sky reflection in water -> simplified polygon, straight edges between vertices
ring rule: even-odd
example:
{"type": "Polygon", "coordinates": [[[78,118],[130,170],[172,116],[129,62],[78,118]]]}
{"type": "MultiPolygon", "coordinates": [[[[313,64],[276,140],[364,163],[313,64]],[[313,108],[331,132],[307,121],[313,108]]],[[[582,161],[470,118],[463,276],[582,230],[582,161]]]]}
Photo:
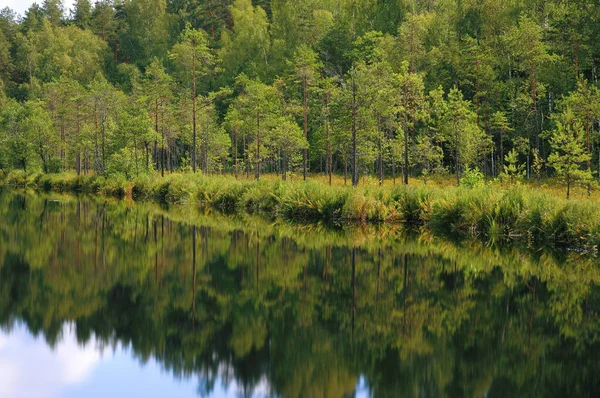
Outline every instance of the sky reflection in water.
{"type": "Polygon", "coordinates": [[[514,248],[484,247],[478,243],[418,240],[392,228],[357,228],[340,230],[210,214],[194,207],[175,207],[167,211],[151,204],[130,204],[0,192],[0,397],[195,397],[275,396],[289,398],[318,397],[480,396],[499,397],[600,396],[600,269],[596,258],[579,254],[521,251],[514,248]]]}
{"type": "MultiPolygon", "coordinates": [[[[65,324],[60,341],[55,348],[50,347],[41,336],[34,337],[24,325],[20,324],[9,331],[5,330],[0,331],[0,397],[23,398],[64,398],[84,396],[88,398],[117,396],[144,397],[197,397],[198,377],[184,378],[176,378],[168,372],[164,371],[153,358],[144,363],[133,357],[129,347],[106,347],[94,337],[86,344],[78,344],[73,325],[65,324]]],[[[235,380],[225,384],[219,377],[214,390],[209,396],[214,398],[239,396],[243,394],[241,387],[236,385],[235,380]]],[[[269,396],[266,382],[258,386],[253,395],[257,397],[269,396]]]]}

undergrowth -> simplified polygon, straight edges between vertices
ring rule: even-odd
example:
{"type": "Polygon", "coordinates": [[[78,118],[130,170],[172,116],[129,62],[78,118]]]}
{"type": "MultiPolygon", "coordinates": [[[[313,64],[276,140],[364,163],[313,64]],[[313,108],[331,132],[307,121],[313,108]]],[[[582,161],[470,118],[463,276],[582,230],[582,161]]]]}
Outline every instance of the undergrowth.
{"type": "Polygon", "coordinates": [[[418,187],[410,186],[358,187],[331,186],[319,181],[284,182],[277,180],[252,181],[235,179],[230,177],[175,173],[164,177],[143,176],[131,181],[95,176],[78,176],[72,173],[52,174],[28,174],[16,171],[0,174],[0,185],[34,188],[46,191],[73,192],[184,204],[194,204],[226,213],[244,212],[270,217],[304,222],[319,221],[336,224],[347,222],[374,222],[400,223],[409,228],[428,231],[454,239],[473,237],[490,242],[519,241],[534,245],[543,245],[595,251],[600,243],[600,205],[592,199],[567,200],[554,195],[522,187],[497,188],[488,185],[477,187],[418,187]]]}

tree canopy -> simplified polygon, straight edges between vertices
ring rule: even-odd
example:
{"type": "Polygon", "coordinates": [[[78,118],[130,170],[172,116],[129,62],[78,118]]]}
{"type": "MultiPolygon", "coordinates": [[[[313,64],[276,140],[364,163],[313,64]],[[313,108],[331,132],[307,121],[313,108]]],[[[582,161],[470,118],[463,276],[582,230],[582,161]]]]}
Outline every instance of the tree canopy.
{"type": "MultiPolygon", "coordinates": [[[[598,174],[600,102],[597,71],[600,58],[600,4],[593,0],[561,1],[454,1],[448,0],[385,2],[366,0],[254,1],[166,0],[99,1],[77,0],[72,9],[66,11],[60,0],[45,0],[41,5],[33,4],[22,17],[5,7],[0,13],[0,101],[4,116],[0,137],[0,167],[50,171],[70,169],[85,172],[108,173],[107,164],[114,154],[141,153],[146,165],[132,174],[199,168],[203,173],[228,172],[259,176],[263,173],[302,173],[306,179],[313,173],[351,175],[355,185],[362,176],[395,177],[399,168],[406,184],[409,178],[439,173],[455,173],[459,182],[462,169],[477,168],[490,178],[502,174],[509,153],[512,166],[524,171],[524,177],[561,174],[559,163],[549,159],[555,145],[551,137],[566,129],[557,116],[568,106],[584,132],[584,157],[573,158],[575,168],[598,174]],[[17,160],[11,148],[24,148],[16,131],[29,130],[26,118],[10,118],[11,109],[33,103],[50,123],[43,133],[52,136],[46,155],[17,160]],[[128,144],[126,123],[145,123],[150,120],[156,136],[128,144]],[[261,101],[269,102],[267,115],[253,114],[261,101]],[[109,93],[123,99],[117,104],[107,102],[109,93]],[[45,162],[59,157],[60,168],[45,162]],[[302,132],[303,141],[297,134],[296,124],[302,132]]],[[[26,147],[41,139],[28,135],[26,147]]]]}

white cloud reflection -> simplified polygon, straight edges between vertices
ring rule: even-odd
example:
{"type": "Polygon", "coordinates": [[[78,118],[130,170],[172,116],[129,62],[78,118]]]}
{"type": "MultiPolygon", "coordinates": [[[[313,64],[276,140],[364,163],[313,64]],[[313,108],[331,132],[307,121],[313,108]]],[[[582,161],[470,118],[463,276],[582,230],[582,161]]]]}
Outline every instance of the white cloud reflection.
{"type": "MultiPolygon", "coordinates": [[[[111,396],[159,396],[198,397],[197,390],[199,383],[198,376],[181,379],[173,377],[172,373],[164,370],[153,358],[142,363],[132,354],[130,347],[124,348],[119,344],[113,349],[106,349],[106,345],[93,338],[84,346],[78,344],[74,326],[69,324],[64,326],[59,341],[53,350],[42,337],[33,337],[26,326],[18,324],[8,332],[0,329],[0,398],[40,398],[85,397],[91,398],[111,396]]],[[[235,381],[218,375],[214,391],[210,394],[211,398],[239,397],[244,388],[235,381]]],[[[265,378],[254,388],[253,397],[268,397],[269,386],[265,378]]]]}
{"type": "Polygon", "coordinates": [[[60,397],[67,388],[81,383],[85,381],[102,358],[102,355],[113,355],[109,352],[101,355],[94,339],[84,347],[78,344],[74,332],[74,328],[70,325],[65,325],[60,343],[53,349],[49,347],[42,337],[32,337],[25,327],[18,325],[7,334],[0,334],[0,397],[28,398],[32,397],[47,398],[60,397]]]}
{"type": "MultiPolygon", "coordinates": [[[[42,337],[32,337],[26,326],[18,324],[8,332],[0,329],[0,398],[65,398],[78,397],[95,398],[117,396],[137,397],[141,396],[198,397],[198,386],[202,384],[198,375],[181,379],[174,377],[170,371],[166,371],[154,358],[142,363],[133,353],[130,347],[124,347],[119,344],[109,349],[93,336],[84,347],[78,343],[73,325],[64,325],[60,340],[53,350],[42,337]]],[[[219,367],[214,390],[208,395],[212,398],[226,398],[243,396],[245,387],[232,377],[235,370],[225,365],[219,367]]],[[[267,378],[263,376],[251,391],[245,391],[255,398],[269,397],[274,394],[267,378]]],[[[357,386],[357,398],[365,398],[369,396],[365,379],[361,377],[357,386]]]]}

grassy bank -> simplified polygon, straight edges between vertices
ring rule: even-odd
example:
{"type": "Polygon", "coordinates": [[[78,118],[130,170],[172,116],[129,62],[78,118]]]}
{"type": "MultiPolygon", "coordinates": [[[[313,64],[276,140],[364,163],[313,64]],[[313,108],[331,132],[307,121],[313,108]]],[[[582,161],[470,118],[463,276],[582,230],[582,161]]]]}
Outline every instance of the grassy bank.
{"type": "Polygon", "coordinates": [[[235,180],[230,177],[212,177],[188,174],[174,174],[162,178],[157,176],[140,178],[132,182],[121,180],[110,180],[95,176],[77,176],[69,173],[48,175],[13,172],[0,176],[1,185],[28,187],[46,191],[65,192],[79,192],[139,200],[153,200],[172,203],[193,204],[227,213],[242,212],[296,221],[321,221],[329,223],[368,222],[383,222],[399,224],[454,239],[473,237],[489,242],[518,241],[536,246],[549,245],[574,249],[595,250],[600,243],[600,204],[592,199],[573,199],[569,201],[551,194],[523,187],[488,186],[474,189],[451,187],[402,186],[392,187],[359,187],[329,186],[319,181],[297,182],[235,180]]]}

